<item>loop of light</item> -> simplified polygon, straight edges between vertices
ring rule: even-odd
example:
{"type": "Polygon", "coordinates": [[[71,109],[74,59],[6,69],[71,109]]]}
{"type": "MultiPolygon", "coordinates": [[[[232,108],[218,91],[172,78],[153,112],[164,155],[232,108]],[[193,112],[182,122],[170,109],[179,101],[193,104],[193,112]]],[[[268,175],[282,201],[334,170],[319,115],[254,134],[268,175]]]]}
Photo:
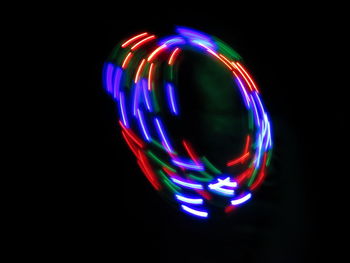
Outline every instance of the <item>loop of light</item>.
{"type": "Polygon", "coordinates": [[[272,149],[271,127],[268,115],[265,110],[256,84],[246,68],[243,64],[239,55],[220,40],[193,29],[178,27],[176,35],[157,40],[156,36],[145,32],[132,37],[119,45],[105,64],[103,74],[104,85],[107,91],[118,104],[121,132],[127,144],[136,157],[138,164],[148,180],[156,190],[164,192],[173,198],[184,212],[199,217],[209,217],[211,205],[220,206],[226,214],[232,212],[234,208],[250,199],[252,190],[256,189],[264,180],[266,173],[266,168],[270,162],[272,149]],[[250,133],[246,137],[245,146],[241,155],[227,161],[226,168],[241,166],[243,172],[233,175],[226,171],[224,173],[216,167],[203,155],[196,151],[190,142],[181,138],[177,138],[175,134],[169,136],[166,124],[162,118],[163,114],[170,114],[177,119],[181,114],[181,105],[178,100],[174,70],[178,57],[182,55],[182,51],[189,47],[202,54],[207,55],[223,64],[232,74],[234,80],[233,85],[237,87],[251,120],[250,133]],[[170,72],[165,83],[158,83],[157,75],[165,71],[170,72]],[[159,107],[161,98],[166,102],[167,109],[159,107]],[[218,205],[216,195],[223,197],[218,205]]]}

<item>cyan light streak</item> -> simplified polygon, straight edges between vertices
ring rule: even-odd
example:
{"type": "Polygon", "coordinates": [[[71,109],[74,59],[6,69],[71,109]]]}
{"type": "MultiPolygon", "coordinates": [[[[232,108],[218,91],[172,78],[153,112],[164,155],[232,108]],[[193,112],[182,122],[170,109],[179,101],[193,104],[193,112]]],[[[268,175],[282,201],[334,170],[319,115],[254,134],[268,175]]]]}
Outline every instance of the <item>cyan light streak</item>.
{"type": "Polygon", "coordinates": [[[192,40],[200,41],[202,43],[211,48],[215,50],[217,49],[217,45],[215,43],[211,38],[211,37],[204,33],[199,31],[184,27],[177,27],[176,30],[179,34],[191,41],[192,40]]]}
{"type": "Polygon", "coordinates": [[[185,203],[192,204],[203,204],[203,199],[199,198],[191,198],[181,195],[177,194],[175,195],[177,199],[178,200],[185,203]]]}
{"type": "Polygon", "coordinates": [[[210,49],[206,44],[208,43],[204,42],[200,41],[202,40],[190,40],[190,42],[193,46],[193,43],[195,47],[199,47],[198,46],[207,51],[211,50],[210,49]]]}
{"type": "Polygon", "coordinates": [[[228,178],[222,179],[218,178],[217,181],[219,182],[210,184],[209,183],[208,187],[210,190],[215,191],[221,194],[230,196],[234,195],[234,190],[232,189],[226,189],[229,188],[233,188],[237,187],[237,182],[232,182],[230,181],[230,177],[226,177],[228,178]],[[225,188],[226,187],[228,188],[225,188]]]}
{"type": "Polygon", "coordinates": [[[233,189],[217,188],[213,189],[209,187],[212,191],[215,191],[219,193],[220,194],[228,196],[233,196],[235,191],[233,189]]]}
{"type": "Polygon", "coordinates": [[[184,38],[176,36],[171,36],[173,37],[170,37],[163,39],[160,41],[159,40],[159,44],[160,46],[164,44],[169,47],[175,45],[179,45],[186,44],[186,40],[184,38]]]}

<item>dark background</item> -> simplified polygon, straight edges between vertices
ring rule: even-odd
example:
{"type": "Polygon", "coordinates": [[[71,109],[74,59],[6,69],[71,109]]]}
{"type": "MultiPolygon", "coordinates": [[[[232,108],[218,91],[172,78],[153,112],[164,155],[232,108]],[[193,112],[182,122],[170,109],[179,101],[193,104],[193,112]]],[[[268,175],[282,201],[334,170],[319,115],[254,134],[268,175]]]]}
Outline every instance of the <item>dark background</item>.
{"type": "Polygon", "coordinates": [[[59,229],[63,229],[62,251],[72,252],[77,259],[85,258],[97,261],[140,262],[307,262],[337,255],[330,249],[337,239],[335,234],[342,230],[340,223],[344,209],[336,202],[340,197],[339,183],[344,175],[341,149],[345,139],[345,110],[344,86],[339,79],[340,74],[335,61],[340,41],[342,17],[330,20],[329,14],[337,15],[335,11],[324,12],[299,8],[261,13],[257,15],[247,12],[232,11],[224,6],[220,10],[194,11],[179,7],[171,11],[147,9],[131,12],[121,8],[102,16],[88,14],[75,17],[67,30],[63,30],[62,48],[70,56],[61,70],[61,76],[68,77],[67,82],[57,91],[67,99],[58,108],[67,115],[62,133],[70,138],[64,155],[70,166],[62,169],[66,178],[64,194],[67,205],[62,205],[65,213],[59,216],[59,229]],[[160,36],[172,33],[176,24],[191,27],[218,37],[233,47],[244,59],[260,87],[273,122],[275,147],[271,173],[255,199],[227,219],[203,221],[192,218],[175,210],[153,190],[136,165],[135,159],[121,138],[117,122],[117,113],[115,104],[103,90],[101,74],[103,64],[116,43],[136,32],[148,31],[160,36]]]}

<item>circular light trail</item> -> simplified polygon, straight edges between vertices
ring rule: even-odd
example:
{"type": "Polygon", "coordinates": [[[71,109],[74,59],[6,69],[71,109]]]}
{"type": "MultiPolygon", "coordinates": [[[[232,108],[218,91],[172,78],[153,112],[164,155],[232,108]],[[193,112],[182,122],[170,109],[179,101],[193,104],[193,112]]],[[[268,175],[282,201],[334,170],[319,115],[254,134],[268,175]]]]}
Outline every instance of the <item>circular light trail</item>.
{"type": "Polygon", "coordinates": [[[182,27],[176,27],[177,34],[159,39],[154,35],[146,32],[135,35],[121,43],[114,50],[104,65],[103,76],[104,87],[118,105],[120,127],[123,138],[137,159],[137,163],[146,177],[155,189],[171,199],[184,212],[196,217],[205,218],[210,217],[218,207],[223,213],[229,214],[237,207],[252,198],[252,191],[261,185],[266,175],[266,170],[271,160],[272,148],[271,127],[269,118],[262,101],[259,89],[238,54],[226,44],[219,39],[193,29],[182,27]],[[168,118],[181,118],[181,102],[178,95],[179,87],[175,77],[176,68],[179,57],[184,56],[187,50],[193,51],[206,56],[221,63],[232,75],[232,88],[238,92],[249,117],[249,132],[245,137],[244,147],[239,155],[226,160],[226,167],[219,167],[207,158],[205,153],[198,151],[190,141],[179,137],[176,133],[170,134],[167,125],[168,118]]]}

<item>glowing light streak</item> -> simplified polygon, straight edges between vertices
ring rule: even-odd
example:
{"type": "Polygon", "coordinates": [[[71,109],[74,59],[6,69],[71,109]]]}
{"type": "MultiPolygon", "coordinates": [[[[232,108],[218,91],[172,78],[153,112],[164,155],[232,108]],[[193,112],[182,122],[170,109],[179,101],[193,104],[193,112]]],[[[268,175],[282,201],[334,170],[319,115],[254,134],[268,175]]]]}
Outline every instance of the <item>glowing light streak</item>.
{"type": "Polygon", "coordinates": [[[147,86],[146,80],[142,79],[142,87],[145,103],[148,111],[151,112],[152,112],[151,102],[148,91],[147,86]]]}
{"type": "Polygon", "coordinates": [[[131,139],[129,139],[129,138],[124,131],[122,131],[122,135],[124,138],[128,146],[129,147],[136,157],[138,157],[138,149],[133,143],[131,139]]]}
{"type": "Polygon", "coordinates": [[[239,62],[236,62],[236,65],[241,68],[250,81],[256,91],[259,92],[255,84],[250,75],[245,69],[239,62]]]}
{"type": "Polygon", "coordinates": [[[254,111],[253,110],[254,114],[254,118],[255,122],[259,128],[260,126],[260,124],[258,111],[253,97],[250,95],[254,111]]]}
{"type": "Polygon", "coordinates": [[[200,171],[204,170],[204,169],[203,165],[199,164],[191,163],[192,162],[177,159],[173,159],[172,162],[176,165],[180,167],[187,168],[185,169],[200,171]]]}
{"type": "Polygon", "coordinates": [[[187,206],[183,205],[181,205],[182,209],[187,212],[194,215],[201,217],[208,217],[208,212],[199,210],[193,209],[187,206]]]}
{"type": "Polygon", "coordinates": [[[231,200],[231,204],[234,205],[239,205],[249,200],[251,197],[252,196],[251,193],[248,193],[248,194],[242,197],[237,199],[231,200]]]}
{"type": "Polygon", "coordinates": [[[164,49],[167,47],[164,43],[163,45],[162,45],[153,51],[149,57],[148,57],[147,61],[150,62],[164,49]]]}
{"type": "Polygon", "coordinates": [[[134,82],[137,83],[139,81],[140,73],[140,71],[141,73],[145,64],[145,59],[143,59],[140,64],[137,71],[134,82]]]}
{"type": "Polygon", "coordinates": [[[213,173],[217,174],[221,174],[222,172],[218,169],[205,157],[203,157],[202,160],[205,164],[213,173]]]}
{"type": "Polygon", "coordinates": [[[248,152],[248,150],[250,143],[250,135],[247,135],[246,140],[245,148],[244,149],[244,153],[248,152]]]}
{"type": "Polygon", "coordinates": [[[129,129],[125,126],[123,124],[120,120],[119,123],[123,129],[123,130],[137,145],[141,148],[145,147],[144,146],[144,142],[139,138],[129,129]]]}
{"type": "Polygon", "coordinates": [[[233,188],[237,187],[237,182],[232,182],[230,181],[230,177],[226,177],[228,178],[222,179],[218,178],[218,182],[216,183],[209,184],[208,187],[210,189],[213,191],[215,191],[225,195],[230,195],[228,196],[234,195],[234,190],[225,188],[223,187],[228,187],[233,188]]]}
{"type": "Polygon", "coordinates": [[[231,64],[234,68],[238,70],[241,75],[241,77],[242,75],[245,81],[245,83],[247,83],[250,90],[253,91],[253,89],[251,85],[249,80],[247,79],[245,75],[239,67],[233,62],[231,62],[231,64]]]}
{"type": "Polygon", "coordinates": [[[265,152],[263,159],[263,167],[258,176],[254,182],[251,186],[250,189],[253,190],[257,188],[263,181],[266,175],[266,163],[267,155],[265,152]]]}
{"type": "Polygon", "coordinates": [[[149,69],[148,82],[148,90],[151,90],[152,88],[152,78],[154,65],[152,62],[149,69]]]}
{"type": "Polygon", "coordinates": [[[199,164],[199,159],[197,155],[191,146],[190,143],[185,140],[182,140],[182,142],[187,152],[193,161],[197,164],[199,164]]]}
{"type": "Polygon", "coordinates": [[[255,163],[256,168],[259,168],[260,167],[261,155],[263,141],[261,135],[262,134],[259,134],[258,139],[258,146],[257,159],[256,157],[255,162],[256,164],[255,163]]]}
{"type": "Polygon", "coordinates": [[[152,152],[149,150],[148,152],[147,150],[147,155],[151,158],[157,163],[162,166],[163,170],[170,174],[170,175],[174,175],[172,174],[176,173],[176,170],[171,167],[152,152]]]}
{"type": "Polygon", "coordinates": [[[155,39],[155,35],[152,35],[140,41],[133,46],[132,45],[131,50],[133,50],[133,51],[140,47],[141,46],[154,39],[155,39]]]}
{"type": "Polygon", "coordinates": [[[179,204],[184,212],[201,217],[207,217],[211,206],[221,207],[226,213],[233,211],[237,205],[244,203],[251,198],[250,192],[262,184],[266,175],[266,169],[271,159],[272,140],[271,135],[271,124],[253,79],[240,63],[231,61],[232,57],[240,61],[240,56],[224,43],[201,32],[181,27],[177,27],[178,35],[161,38],[158,42],[153,34],[143,33],[133,37],[123,43],[122,48],[128,47],[128,50],[115,49],[103,69],[103,83],[107,92],[117,101],[123,138],[128,146],[136,157],[140,168],[155,189],[159,190],[164,187],[164,193],[170,193],[179,204]],[[201,152],[197,152],[191,145],[189,141],[174,137],[175,141],[168,137],[167,128],[159,117],[164,115],[170,121],[170,113],[179,117],[173,118],[177,122],[180,118],[178,95],[175,84],[177,67],[173,67],[182,47],[187,47],[225,65],[232,72],[234,80],[234,88],[237,84],[244,105],[248,111],[248,129],[252,133],[246,136],[243,152],[234,159],[227,161],[226,165],[233,168],[223,168],[223,173],[203,156],[201,152]],[[185,154],[184,158],[175,152],[173,147],[178,146],[181,140],[184,149],[179,149],[179,154],[185,154]],[[230,174],[226,174],[226,169],[230,170],[230,174]],[[250,190],[241,195],[243,190],[250,190]],[[169,111],[164,114],[164,109],[169,111]],[[204,204],[205,199],[209,202],[204,204]],[[232,167],[237,164],[241,166],[232,167]]]}
{"type": "Polygon", "coordinates": [[[181,37],[169,37],[171,38],[162,39],[164,40],[160,41],[160,45],[163,45],[164,44],[169,47],[175,45],[181,45],[186,43],[185,39],[184,39],[181,37]]]}
{"type": "Polygon", "coordinates": [[[174,115],[178,115],[178,113],[177,104],[175,99],[174,88],[172,84],[168,83],[167,82],[166,88],[167,86],[167,94],[168,102],[170,106],[171,111],[174,115]]]}
{"type": "Polygon", "coordinates": [[[136,116],[139,103],[140,91],[141,87],[142,88],[138,82],[135,86],[134,90],[133,103],[132,105],[133,109],[133,116],[136,116]]]}
{"type": "Polygon", "coordinates": [[[232,166],[238,163],[241,163],[249,157],[250,153],[248,152],[245,153],[245,154],[238,158],[233,160],[229,161],[227,164],[228,167],[232,166]]]}
{"type": "Polygon", "coordinates": [[[161,187],[150,165],[147,160],[147,159],[141,151],[140,150],[138,155],[139,157],[139,165],[140,167],[143,171],[147,178],[151,183],[156,190],[160,190],[161,188],[161,187]]]}
{"type": "Polygon", "coordinates": [[[244,101],[245,105],[249,110],[250,107],[250,100],[245,88],[243,84],[238,75],[235,75],[237,74],[233,72],[235,76],[235,80],[241,92],[241,94],[243,94],[244,101]]]}
{"type": "Polygon", "coordinates": [[[151,138],[148,131],[148,128],[146,127],[144,119],[143,114],[139,109],[137,109],[138,119],[143,133],[145,138],[147,141],[151,141],[151,138]]]}
{"type": "Polygon", "coordinates": [[[122,117],[122,120],[125,127],[129,127],[128,122],[127,116],[126,114],[125,103],[125,99],[124,94],[125,93],[121,92],[119,94],[119,106],[122,117]]]}
{"type": "Polygon", "coordinates": [[[176,48],[172,53],[169,59],[168,63],[169,65],[173,65],[174,62],[177,56],[181,50],[179,49],[181,48],[176,48]]]}
{"type": "Polygon", "coordinates": [[[115,71],[114,79],[113,92],[113,96],[115,99],[119,99],[119,93],[120,83],[122,75],[122,71],[123,72],[121,68],[117,67],[115,71]]]}
{"type": "Polygon", "coordinates": [[[203,204],[203,199],[199,198],[191,198],[177,194],[178,195],[175,195],[177,199],[185,203],[194,204],[203,204]]]}
{"type": "Polygon", "coordinates": [[[122,69],[125,69],[127,66],[132,56],[132,54],[130,51],[127,56],[125,58],[122,65],[122,69]]]}
{"type": "Polygon", "coordinates": [[[173,152],[173,150],[168,140],[162,124],[160,120],[157,118],[155,118],[156,125],[158,133],[162,141],[165,145],[164,145],[168,152],[173,152]]]}
{"type": "Polygon", "coordinates": [[[147,32],[143,32],[145,33],[142,33],[133,37],[122,44],[121,47],[125,48],[126,47],[133,42],[138,39],[147,35],[149,34],[147,32]]]}
{"type": "Polygon", "coordinates": [[[203,186],[201,184],[189,182],[178,179],[174,177],[169,178],[175,183],[182,186],[192,189],[199,189],[199,190],[203,189],[203,186]]]}
{"type": "Polygon", "coordinates": [[[179,34],[191,41],[195,40],[204,43],[212,48],[216,49],[216,45],[214,41],[212,41],[211,37],[202,32],[188,28],[182,27],[177,27],[176,30],[179,34]]]}
{"type": "Polygon", "coordinates": [[[112,77],[114,69],[114,67],[111,63],[107,64],[106,75],[106,83],[107,91],[110,92],[112,91],[112,77]]]}

